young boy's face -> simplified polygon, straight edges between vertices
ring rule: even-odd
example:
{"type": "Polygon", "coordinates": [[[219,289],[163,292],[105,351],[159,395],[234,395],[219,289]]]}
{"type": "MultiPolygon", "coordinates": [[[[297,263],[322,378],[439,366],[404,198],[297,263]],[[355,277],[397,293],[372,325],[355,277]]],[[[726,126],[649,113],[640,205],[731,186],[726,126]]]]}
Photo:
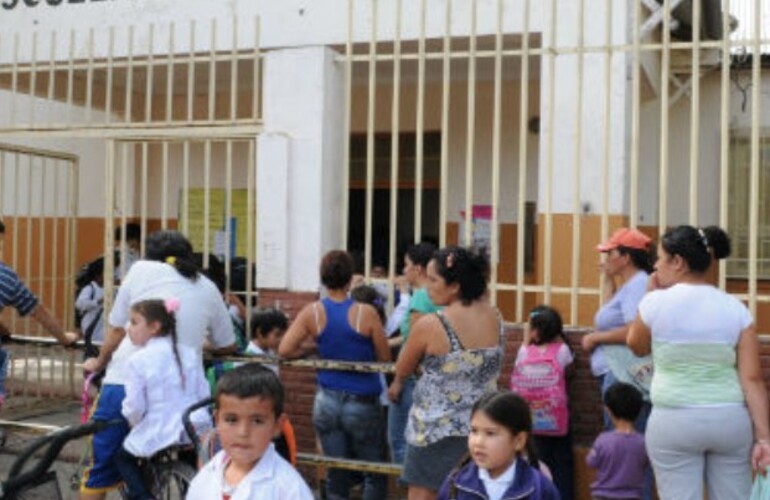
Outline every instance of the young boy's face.
{"type": "Polygon", "coordinates": [[[279,434],[283,415],[276,417],[272,400],[257,396],[242,399],[235,396],[222,394],[217,398],[216,427],[223,447],[235,466],[246,471],[251,469],[267,450],[273,438],[279,434]]]}
{"type": "Polygon", "coordinates": [[[281,329],[277,327],[271,330],[265,337],[265,341],[268,349],[272,351],[277,351],[282,337],[285,332],[281,329]]]}

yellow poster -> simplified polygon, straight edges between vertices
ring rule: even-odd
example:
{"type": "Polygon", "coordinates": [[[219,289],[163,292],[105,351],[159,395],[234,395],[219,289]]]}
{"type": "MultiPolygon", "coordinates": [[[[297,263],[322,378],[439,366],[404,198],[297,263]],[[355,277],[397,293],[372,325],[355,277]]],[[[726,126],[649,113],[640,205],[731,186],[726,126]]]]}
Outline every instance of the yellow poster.
{"type": "Polygon", "coordinates": [[[207,190],[203,188],[192,188],[187,190],[188,204],[188,213],[185,214],[181,204],[179,208],[180,227],[184,227],[187,221],[188,237],[192,244],[195,252],[202,252],[207,251],[224,258],[229,246],[229,256],[246,257],[248,245],[247,236],[249,219],[248,214],[248,189],[235,189],[230,191],[230,218],[229,225],[225,224],[228,202],[227,191],[223,189],[209,189],[207,194],[207,190]],[[208,246],[203,245],[208,240],[208,246]]]}

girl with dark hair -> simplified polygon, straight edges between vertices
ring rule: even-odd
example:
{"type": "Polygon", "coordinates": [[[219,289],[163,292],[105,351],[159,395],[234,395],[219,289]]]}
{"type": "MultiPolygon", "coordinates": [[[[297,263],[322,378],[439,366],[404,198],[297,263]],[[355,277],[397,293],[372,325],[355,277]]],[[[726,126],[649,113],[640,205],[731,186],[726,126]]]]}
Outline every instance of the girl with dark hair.
{"type": "MultiPolygon", "coordinates": [[[[281,341],[278,352],[281,357],[296,358],[305,355],[307,344],[316,343],[321,359],[367,362],[390,360],[390,353],[382,322],[373,306],[356,302],[347,295],[355,267],[352,258],[346,251],[334,250],[323,256],[320,267],[320,279],[329,294],[323,300],[309,304],[302,309],[281,341]]],[[[325,455],[332,457],[349,458],[379,462],[385,460],[384,431],[384,417],[380,401],[382,386],[379,374],[336,370],[318,370],[318,386],[313,407],[313,423],[325,455]]],[[[351,471],[329,468],[327,474],[327,499],[350,498],[350,489],[355,482],[356,474],[351,471]]],[[[364,498],[368,500],[384,500],[387,488],[386,477],[380,474],[364,473],[364,498]]]]}
{"type": "MultiPolygon", "coordinates": [[[[128,378],[125,385],[126,396],[122,404],[122,413],[132,428],[122,447],[116,454],[115,461],[126,485],[129,499],[144,500],[152,498],[144,483],[138,463],[138,458],[147,458],[167,447],[187,442],[182,422],[182,415],[185,409],[197,402],[210,397],[209,389],[198,354],[191,347],[177,344],[177,335],[175,314],[179,307],[179,301],[175,299],[161,300],[143,300],[131,306],[128,334],[132,344],[139,348],[127,361],[128,378]]],[[[200,422],[205,424],[209,419],[204,413],[200,422]]]]}
{"type": "MultiPolygon", "coordinates": [[[[127,338],[125,327],[129,324],[131,305],[149,299],[179,298],[181,305],[175,316],[179,345],[186,345],[193,349],[201,361],[204,343],[209,343],[211,351],[225,353],[234,352],[236,348],[230,317],[218,289],[209,279],[199,273],[193,259],[192,245],[181,233],[174,231],[159,231],[146,238],[146,258],[133,264],[122,282],[108,317],[109,328],[105,333],[105,339],[98,357],[84,361],[84,370],[96,373],[106,367],[102,388],[91,420],[107,421],[121,417],[121,405],[125,395],[125,384],[129,377],[127,361],[138,348],[127,338]]],[[[91,442],[93,463],[82,477],[80,500],[103,499],[107,491],[118,486],[122,479],[112,460],[128,432],[128,424],[121,426],[112,426],[94,436],[91,442]]]]}
{"type": "Polygon", "coordinates": [[[398,400],[405,380],[420,366],[423,372],[416,384],[406,429],[407,445],[402,479],[409,484],[409,499],[434,499],[445,477],[465,453],[472,403],[485,393],[496,389],[503,358],[503,323],[498,311],[485,298],[490,265],[485,255],[461,247],[447,247],[438,251],[428,265],[428,293],[434,305],[446,307],[442,312],[424,316],[415,323],[397,361],[394,380],[389,389],[390,400],[398,400]]]}
{"type": "Polygon", "coordinates": [[[561,498],[555,487],[538,469],[538,457],[531,440],[532,426],[530,411],[526,401],[516,394],[508,392],[496,392],[485,395],[475,403],[471,411],[470,428],[467,445],[470,455],[459,467],[446,478],[438,495],[439,500],[469,500],[481,498],[492,500],[511,498],[526,500],[557,500],[561,498]]]}
{"type": "Polygon", "coordinates": [[[574,484],[572,438],[570,430],[569,407],[566,378],[566,373],[574,358],[564,333],[562,317],[554,308],[545,305],[541,305],[534,308],[530,313],[528,326],[525,330],[522,344],[518,351],[511,377],[511,390],[524,398],[532,409],[533,423],[532,435],[539,456],[551,470],[554,482],[562,498],[574,498],[574,484]]]}
{"type": "Polygon", "coordinates": [[[763,380],[759,357],[760,347],[751,313],[741,301],[710,284],[706,274],[714,260],[728,257],[730,250],[729,238],[723,230],[714,226],[703,228],[680,226],[667,231],[660,242],[653,281],[658,288],[648,293],[640,303],[638,313],[628,336],[628,345],[639,355],[652,354],[655,366],[651,389],[653,408],[646,434],[646,446],[654,470],[660,499],[702,499],[704,481],[710,498],[732,500],[750,498],[752,472],[764,473],[770,462],[770,434],[767,390],[763,380]]]}

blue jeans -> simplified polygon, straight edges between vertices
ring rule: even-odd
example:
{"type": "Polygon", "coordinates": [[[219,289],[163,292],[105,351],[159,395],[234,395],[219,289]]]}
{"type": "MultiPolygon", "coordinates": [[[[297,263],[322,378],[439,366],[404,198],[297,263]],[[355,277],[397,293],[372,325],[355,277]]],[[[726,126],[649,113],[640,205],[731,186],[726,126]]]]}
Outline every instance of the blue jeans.
{"type": "Polygon", "coordinates": [[[7,375],[9,359],[9,355],[8,352],[0,347],[0,397],[5,398],[6,395],[5,382],[7,375]]]}
{"type": "MultiPolygon", "coordinates": [[[[313,422],[325,456],[380,462],[384,461],[384,421],[382,407],[379,402],[379,394],[364,396],[319,387],[315,397],[313,412],[313,422]]],[[[329,468],[327,476],[327,499],[332,500],[346,499],[350,497],[349,490],[355,482],[355,474],[346,470],[329,468]]],[[[386,496],[387,478],[380,474],[365,473],[363,500],[384,500],[386,496]]]]}
{"type": "Polygon", "coordinates": [[[399,400],[396,402],[391,402],[388,408],[387,435],[393,463],[403,464],[406,448],[405,431],[408,419],[409,412],[412,405],[412,396],[416,382],[416,377],[409,377],[403,381],[403,386],[399,400]]]}
{"type": "MultiPolygon", "coordinates": [[[[648,422],[652,408],[651,402],[644,402],[641,410],[634,423],[635,430],[644,436],[648,422]]],[[[643,500],[652,500],[653,496],[653,481],[652,468],[648,466],[645,473],[644,495],[643,500]]],[[[618,381],[610,370],[605,375],[601,376],[600,379],[602,402],[604,399],[604,395],[609,388],[618,381]]],[[[614,427],[606,409],[603,412],[605,430],[612,430],[614,427]]]]}

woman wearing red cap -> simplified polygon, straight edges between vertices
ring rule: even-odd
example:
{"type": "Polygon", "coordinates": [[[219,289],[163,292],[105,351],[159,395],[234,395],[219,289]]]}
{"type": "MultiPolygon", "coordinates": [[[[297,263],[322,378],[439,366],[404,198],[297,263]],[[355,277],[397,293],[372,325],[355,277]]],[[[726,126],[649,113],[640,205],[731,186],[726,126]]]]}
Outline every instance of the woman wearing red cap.
{"type": "MultiPolygon", "coordinates": [[[[593,332],[585,335],[582,340],[583,349],[591,353],[591,371],[600,381],[602,397],[609,387],[618,381],[630,383],[639,389],[645,400],[645,404],[636,422],[636,429],[643,434],[650,411],[649,389],[652,373],[652,362],[650,356],[636,357],[626,345],[627,333],[637,313],[638,306],[646,292],[652,265],[651,239],[636,229],[622,228],[615,232],[609,240],[597,246],[599,252],[606,254],[605,260],[600,264],[604,293],[601,306],[595,317],[593,332]],[[623,285],[617,286],[618,280],[623,285]]],[[[650,498],[652,486],[650,478],[645,488],[645,499],[650,498]]],[[[612,424],[605,414],[605,427],[609,430],[612,424]]]]}

